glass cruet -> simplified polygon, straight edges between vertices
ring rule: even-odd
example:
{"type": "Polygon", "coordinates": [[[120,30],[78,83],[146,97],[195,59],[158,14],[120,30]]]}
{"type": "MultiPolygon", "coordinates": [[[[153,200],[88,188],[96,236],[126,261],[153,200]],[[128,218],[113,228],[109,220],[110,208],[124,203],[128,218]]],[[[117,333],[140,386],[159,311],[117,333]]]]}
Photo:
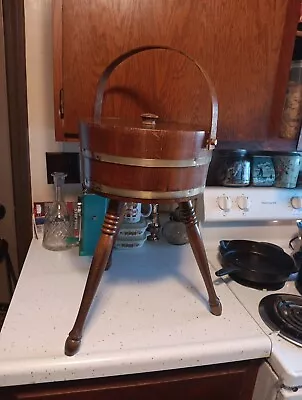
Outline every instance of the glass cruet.
{"type": "Polygon", "coordinates": [[[44,227],[43,245],[47,250],[58,251],[65,250],[71,247],[71,228],[72,230],[71,221],[71,216],[68,211],[67,206],[63,199],[62,192],[62,188],[64,185],[66,174],[61,172],[56,172],[52,173],[55,190],[55,200],[52,204],[47,213],[45,218],[44,227]]]}

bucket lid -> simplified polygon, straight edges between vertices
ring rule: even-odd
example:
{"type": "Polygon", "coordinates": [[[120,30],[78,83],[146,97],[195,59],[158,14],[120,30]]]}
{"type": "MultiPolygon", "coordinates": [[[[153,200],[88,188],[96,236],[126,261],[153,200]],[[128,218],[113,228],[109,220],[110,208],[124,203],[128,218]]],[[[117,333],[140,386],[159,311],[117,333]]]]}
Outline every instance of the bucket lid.
{"type": "Polygon", "coordinates": [[[157,115],[153,114],[141,114],[141,122],[137,120],[126,120],[118,118],[103,117],[96,125],[102,128],[106,128],[124,130],[130,130],[137,129],[141,130],[160,131],[177,131],[200,132],[205,132],[205,129],[200,128],[200,126],[196,125],[183,123],[162,121],[160,119],[157,115]]]}

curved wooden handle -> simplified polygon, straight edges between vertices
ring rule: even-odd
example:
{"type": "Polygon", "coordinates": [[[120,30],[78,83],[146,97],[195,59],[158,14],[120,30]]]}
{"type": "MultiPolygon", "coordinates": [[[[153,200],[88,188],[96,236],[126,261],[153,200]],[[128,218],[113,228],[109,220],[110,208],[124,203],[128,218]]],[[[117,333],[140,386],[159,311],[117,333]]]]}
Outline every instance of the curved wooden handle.
{"type": "Polygon", "coordinates": [[[212,102],[211,129],[210,134],[210,138],[207,147],[212,150],[217,144],[216,135],[217,131],[218,113],[218,105],[216,92],[213,84],[211,80],[205,70],[198,64],[196,60],[182,51],[168,46],[153,45],[155,46],[144,46],[135,48],[119,56],[115,59],[106,67],[101,76],[98,82],[94,110],[94,121],[99,122],[101,118],[103,98],[104,93],[108,78],[117,66],[119,65],[127,59],[134,55],[145,51],[154,50],[168,50],[176,52],[184,56],[192,62],[206,79],[210,92],[212,102]]]}

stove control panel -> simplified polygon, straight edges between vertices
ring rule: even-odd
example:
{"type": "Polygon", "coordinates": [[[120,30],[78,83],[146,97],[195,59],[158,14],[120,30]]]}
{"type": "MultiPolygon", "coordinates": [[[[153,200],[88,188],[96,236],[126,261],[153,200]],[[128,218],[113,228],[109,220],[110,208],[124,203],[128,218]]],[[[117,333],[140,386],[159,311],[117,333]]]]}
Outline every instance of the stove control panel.
{"type": "Polygon", "coordinates": [[[291,220],[302,219],[302,188],[289,189],[271,188],[258,188],[254,187],[240,188],[206,187],[204,193],[205,221],[220,221],[227,220],[231,221],[248,220],[264,220],[268,221],[275,220],[291,220]]]}

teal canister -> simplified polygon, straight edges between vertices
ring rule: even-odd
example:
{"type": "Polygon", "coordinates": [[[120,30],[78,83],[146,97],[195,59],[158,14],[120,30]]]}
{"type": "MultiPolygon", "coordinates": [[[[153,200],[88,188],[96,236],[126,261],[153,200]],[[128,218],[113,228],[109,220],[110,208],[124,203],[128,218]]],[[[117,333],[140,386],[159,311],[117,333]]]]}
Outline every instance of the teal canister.
{"type": "Polygon", "coordinates": [[[280,152],[274,154],[273,159],[276,175],[275,184],[276,187],[285,188],[296,188],[299,173],[301,164],[301,155],[297,152],[288,153],[284,153],[280,152]]]}
{"type": "Polygon", "coordinates": [[[252,186],[264,187],[273,186],[275,182],[275,170],[272,158],[268,153],[262,153],[256,153],[252,154],[251,180],[252,186]]]}

